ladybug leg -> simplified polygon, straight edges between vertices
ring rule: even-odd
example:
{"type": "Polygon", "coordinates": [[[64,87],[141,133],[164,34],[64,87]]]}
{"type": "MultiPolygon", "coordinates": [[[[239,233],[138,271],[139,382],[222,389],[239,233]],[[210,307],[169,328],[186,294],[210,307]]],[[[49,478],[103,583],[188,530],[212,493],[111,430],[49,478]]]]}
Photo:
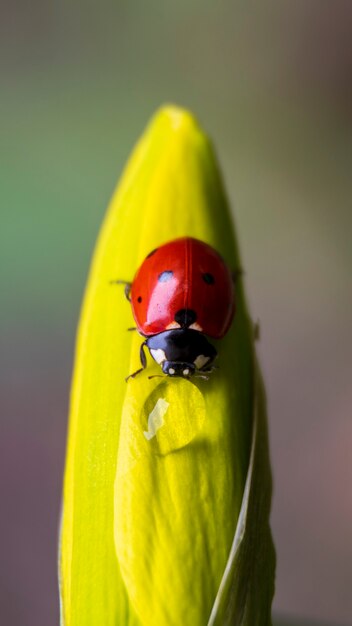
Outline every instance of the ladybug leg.
{"type": "Polygon", "coordinates": [[[199,369],[197,373],[196,372],[195,377],[204,379],[205,380],[209,380],[210,376],[206,374],[211,374],[213,371],[219,369],[219,366],[213,365],[210,364],[212,363],[207,363],[204,367],[204,368],[199,369]]]}
{"type": "Polygon", "coordinates": [[[139,369],[133,373],[127,376],[125,379],[126,383],[130,378],[134,378],[145,369],[143,368],[141,368],[139,369]]]}
{"type": "Polygon", "coordinates": [[[204,369],[199,370],[200,372],[205,373],[211,373],[215,370],[219,369],[219,366],[213,365],[204,369]]]}
{"type": "Polygon", "coordinates": [[[131,300],[131,283],[125,283],[124,293],[126,298],[130,303],[131,300]]]}
{"type": "Polygon", "coordinates": [[[111,279],[110,284],[120,284],[125,285],[124,291],[126,299],[130,302],[131,300],[131,296],[130,296],[132,284],[129,282],[121,280],[112,280],[111,279]]]}
{"type": "Polygon", "coordinates": [[[130,378],[134,378],[140,373],[147,367],[147,361],[146,356],[144,350],[144,346],[146,345],[146,341],[141,344],[140,351],[140,359],[142,366],[141,368],[136,371],[125,378],[126,383],[130,378]]]}
{"type": "Polygon", "coordinates": [[[212,359],[208,361],[205,365],[198,370],[201,373],[210,373],[217,369],[219,369],[219,366],[213,365],[215,358],[216,360],[217,355],[215,355],[212,359]]]}

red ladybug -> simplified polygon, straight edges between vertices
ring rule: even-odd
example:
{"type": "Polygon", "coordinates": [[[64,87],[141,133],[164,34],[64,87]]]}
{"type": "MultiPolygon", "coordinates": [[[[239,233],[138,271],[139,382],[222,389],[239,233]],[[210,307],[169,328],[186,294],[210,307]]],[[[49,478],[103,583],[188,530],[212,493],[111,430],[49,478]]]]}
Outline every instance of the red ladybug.
{"type": "Polygon", "coordinates": [[[235,312],[234,279],[229,269],[219,254],[209,245],[191,237],[184,237],[169,242],[150,252],[141,265],[131,283],[126,283],[125,295],[131,301],[132,311],[138,331],[145,339],[141,346],[140,355],[142,367],[127,378],[134,377],[147,366],[144,348],[146,346],[154,360],[159,364],[166,375],[188,378],[196,373],[207,379],[206,373],[212,372],[212,364],[217,355],[215,348],[208,341],[206,336],[217,339],[223,337],[229,329],[235,312]]]}

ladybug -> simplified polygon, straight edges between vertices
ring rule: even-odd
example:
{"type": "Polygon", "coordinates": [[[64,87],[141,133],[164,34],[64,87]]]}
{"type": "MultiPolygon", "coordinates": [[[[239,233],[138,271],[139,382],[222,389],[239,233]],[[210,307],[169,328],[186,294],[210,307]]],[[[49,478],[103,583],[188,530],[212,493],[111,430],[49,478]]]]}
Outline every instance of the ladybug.
{"type": "Polygon", "coordinates": [[[125,379],[133,378],[148,366],[144,349],[148,348],[151,356],[161,367],[164,374],[173,377],[182,377],[187,379],[194,375],[204,378],[214,369],[213,363],[217,355],[217,351],[207,338],[221,339],[227,332],[231,324],[235,311],[234,277],[222,258],[211,246],[199,240],[188,237],[183,237],[164,244],[149,253],[137,271],[132,283],[121,281],[111,281],[125,284],[125,295],[131,303],[132,311],[136,325],[135,329],[145,338],[140,349],[141,368],[125,379]]]}

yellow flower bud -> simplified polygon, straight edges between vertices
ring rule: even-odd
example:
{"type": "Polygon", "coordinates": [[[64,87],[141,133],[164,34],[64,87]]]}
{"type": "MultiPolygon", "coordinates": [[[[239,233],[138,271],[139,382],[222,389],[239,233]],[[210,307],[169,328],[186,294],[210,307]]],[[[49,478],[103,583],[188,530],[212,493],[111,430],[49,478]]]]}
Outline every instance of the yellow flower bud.
{"type": "Polygon", "coordinates": [[[138,368],[140,335],[125,330],[134,324],[130,307],[120,287],[110,283],[115,279],[131,281],[140,263],[151,250],[179,236],[193,236],[214,246],[234,271],[241,267],[230,215],[214,154],[208,139],[189,112],[168,106],[158,112],[135,149],[109,208],[94,255],[79,327],[72,393],[64,492],[60,556],[60,578],[62,622],[65,626],[203,626],[218,625],[269,626],[273,589],[274,555],[268,523],[271,491],[264,393],[255,357],[253,325],[247,313],[241,277],[236,284],[236,315],[229,333],[217,343],[219,369],[207,381],[161,378],[148,379],[148,375],[161,372],[156,363],[148,359],[148,370],[126,384],[125,377],[138,368]]]}

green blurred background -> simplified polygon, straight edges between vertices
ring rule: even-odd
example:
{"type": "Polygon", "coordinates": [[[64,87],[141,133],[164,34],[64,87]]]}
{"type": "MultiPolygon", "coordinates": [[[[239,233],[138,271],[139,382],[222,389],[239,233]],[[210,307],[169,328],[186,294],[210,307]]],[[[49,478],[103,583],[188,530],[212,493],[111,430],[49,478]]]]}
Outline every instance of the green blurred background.
{"type": "Polygon", "coordinates": [[[195,0],[172,2],[67,1],[57,2],[4,0],[0,30],[1,64],[1,244],[1,425],[0,458],[2,554],[0,600],[1,623],[16,626],[57,625],[56,549],[69,388],[76,323],[92,250],[110,196],[129,152],[152,113],[161,103],[172,102],[191,108],[215,140],[238,228],[252,313],[262,323],[260,353],[268,389],[271,445],[275,487],[272,523],[278,554],[276,613],[336,624],[352,624],[351,377],[351,230],[351,138],[352,3],[312,0],[255,2],[195,0]]]}

